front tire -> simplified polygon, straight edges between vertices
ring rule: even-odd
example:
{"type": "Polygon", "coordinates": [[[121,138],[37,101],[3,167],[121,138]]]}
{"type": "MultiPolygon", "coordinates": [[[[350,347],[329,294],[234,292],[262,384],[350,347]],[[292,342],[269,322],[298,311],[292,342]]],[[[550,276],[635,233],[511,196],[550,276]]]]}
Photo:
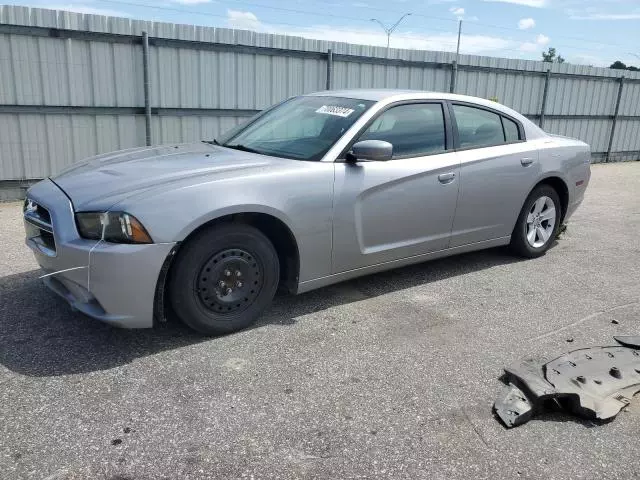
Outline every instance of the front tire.
{"type": "Polygon", "coordinates": [[[277,289],[279,277],[279,262],[276,250],[266,236],[256,228],[241,224],[225,224],[204,229],[182,247],[174,266],[169,286],[169,297],[176,315],[187,325],[205,335],[213,335],[230,333],[247,327],[253,323],[271,302],[277,289]]]}
{"type": "Polygon", "coordinates": [[[527,258],[536,258],[544,255],[556,238],[562,214],[562,208],[558,194],[551,186],[543,184],[535,188],[526,199],[511,236],[511,249],[517,254],[527,258]]]}

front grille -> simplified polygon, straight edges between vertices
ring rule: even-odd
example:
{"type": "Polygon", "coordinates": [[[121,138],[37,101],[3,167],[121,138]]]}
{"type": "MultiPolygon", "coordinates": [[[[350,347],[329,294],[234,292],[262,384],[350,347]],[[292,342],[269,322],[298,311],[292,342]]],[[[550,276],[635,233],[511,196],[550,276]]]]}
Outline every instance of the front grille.
{"type": "Polygon", "coordinates": [[[56,253],[56,248],[50,212],[44,207],[38,204],[31,199],[26,198],[23,209],[24,219],[27,226],[27,237],[35,242],[43,252],[52,255],[56,253]]]}

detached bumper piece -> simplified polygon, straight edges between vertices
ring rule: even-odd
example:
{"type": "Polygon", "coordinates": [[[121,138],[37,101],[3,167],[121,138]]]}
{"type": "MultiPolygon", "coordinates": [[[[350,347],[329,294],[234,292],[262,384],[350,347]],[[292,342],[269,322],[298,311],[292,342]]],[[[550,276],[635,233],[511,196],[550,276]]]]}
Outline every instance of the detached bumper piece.
{"type": "Polygon", "coordinates": [[[548,401],[553,401],[572,413],[587,418],[601,420],[613,419],[621,409],[628,405],[634,394],[640,392],[640,336],[613,337],[623,346],[594,347],[576,350],[565,354],[545,364],[541,364],[530,361],[513,368],[505,368],[505,379],[508,384],[494,404],[494,411],[508,429],[525,423],[535,415],[543,412],[548,401]]]}

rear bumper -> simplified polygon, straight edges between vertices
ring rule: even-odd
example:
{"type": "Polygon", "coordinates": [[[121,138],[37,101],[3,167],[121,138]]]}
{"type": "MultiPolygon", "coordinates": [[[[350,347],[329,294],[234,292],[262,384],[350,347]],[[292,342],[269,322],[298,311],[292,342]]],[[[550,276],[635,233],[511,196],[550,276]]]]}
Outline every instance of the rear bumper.
{"type": "Polygon", "coordinates": [[[119,327],[132,328],[144,328],[153,326],[155,291],[161,267],[175,243],[139,245],[118,244],[82,239],[76,229],[72,205],[62,191],[51,180],[45,180],[33,186],[26,195],[49,211],[55,243],[55,250],[46,249],[34,238],[27,236],[26,244],[33,250],[36,260],[47,275],[44,279],[45,285],[66,300],[72,307],[93,318],[119,327]]]}

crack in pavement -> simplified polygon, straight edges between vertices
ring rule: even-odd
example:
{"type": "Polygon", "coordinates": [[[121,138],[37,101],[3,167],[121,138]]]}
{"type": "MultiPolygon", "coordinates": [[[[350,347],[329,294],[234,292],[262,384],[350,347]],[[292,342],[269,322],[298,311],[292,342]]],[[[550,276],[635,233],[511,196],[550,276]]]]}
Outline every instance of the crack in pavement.
{"type": "Polygon", "coordinates": [[[581,324],[587,321],[606,313],[639,304],[640,302],[635,301],[630,303],[614,306],[610,308],[595,312],[575,321],[570,324],[550,331],[541,335],[529,339],[526,341],[535,341],[543,339],[581,324]]]}

